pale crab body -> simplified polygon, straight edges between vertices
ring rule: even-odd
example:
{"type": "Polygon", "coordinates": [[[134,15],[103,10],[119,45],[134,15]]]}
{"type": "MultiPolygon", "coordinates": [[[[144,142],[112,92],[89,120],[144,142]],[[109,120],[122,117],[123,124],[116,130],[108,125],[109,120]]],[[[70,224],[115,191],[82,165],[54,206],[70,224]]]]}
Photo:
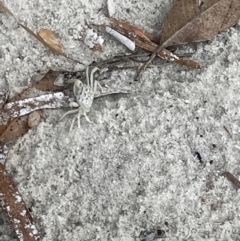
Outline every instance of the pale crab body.
{"type": "Polygon", "coordinates": [[[94,95],[95,94],[93,89],[87,85],[83,84],[80,80],[76,79],[74,83],[73,90],[74,95],[76,98],[76,102],[71,102],[70,105],[72,107],[81,107],[85,112],[89,112],[93,103],[94,95]]]}
{"type": "MultiPolygon", "coordinates": [[[[101,85],[98,82],[93,80],[93,76],[94,74],[98,69],[99,68],[95,68],[91,71],[90,78],[89,75],[89,69],[87,66],[86,72],[86,76],[87,84],[85,84],[81,81],[78,79],[74,79],[73,93],[76,99],[75,103],[71,101],[69,106],[73,108],[77,108],[77,109],[66,112],[60,119],[61,120],[66,116],[70,114],[74,114],[78,113],[77,117],[78,121],[78,126],[80,129],[80,118],[82,115],[86,117],[85,118],[89,123],[93,123],[94,122],[90,121],[87,115],[91,108],[96,91],[98,86],[102,89],[101,85]]],[[[73,118],[70,128],[70,132],[72,129],[76,118],[73,118]]]]}

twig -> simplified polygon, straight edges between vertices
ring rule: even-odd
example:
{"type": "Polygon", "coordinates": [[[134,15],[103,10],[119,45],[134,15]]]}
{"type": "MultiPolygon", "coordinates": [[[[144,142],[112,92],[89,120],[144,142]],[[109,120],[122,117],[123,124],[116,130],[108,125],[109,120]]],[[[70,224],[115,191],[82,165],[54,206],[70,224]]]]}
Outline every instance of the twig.
{"type": "Polygon", "coordinates": [[[161,44],[160,46],[158,46],[154,52],[152,54],[148,60],[149,61],[144,62],[146,63],[144,64],[139,68],[137,73],[135,77],[135,80],[139,79],[139,78],[145,69],[150,65],[153,60],[157,55],[157,53],[158,53],[164,49],[161,44]]]}
{"type": "Polygon", "coordinates": [[[229,172],[226,172],[222,173],[222,176],[226,177],[238,190],[240,187],[240,182],[234,175],[229,172]]]}
{"type": "Polygon", "coordinates": [[[232,138],[232,134],[231,133],[227,128],[226,126],[223,126],[224,130],[226,131],[230,138],[232,138]]]}

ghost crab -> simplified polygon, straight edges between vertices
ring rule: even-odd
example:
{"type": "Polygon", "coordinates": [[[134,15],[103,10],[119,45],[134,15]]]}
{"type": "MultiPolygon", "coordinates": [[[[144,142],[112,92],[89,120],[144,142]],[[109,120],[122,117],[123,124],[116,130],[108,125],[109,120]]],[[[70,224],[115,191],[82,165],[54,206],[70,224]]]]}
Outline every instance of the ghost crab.
{"type": "Polygon", "coordinates": [[[86,70],[86,76],[87,84],[84,84],[81,80],[77,79],[73,79],[74,84],[73,88],[73,92],[76,99],[76,102],[70,102],[69,106],[73,108],[77,108],[78,109],[71,110],[65,113],[60,119],[61,120],[65,117],[70,114],[74,114],[78,113],[77,117],[73,118],[70,128],[70,132],[72,129],[76,118],[78,119],[78,128],[80,128],[80,118],[82,115],[85,116],[86,121],[90,123],[94,123],[88,118],[87,114],[90,110],[92,105],[95,94],[97,90],[97,86],[99,86],[102,91],[102,88],[98,81],[94,81],[93,77],[95,72],[99,69],[96,67],[91,70],[90,77],[89,76],[89,67],[87,67],[86,70]]]}

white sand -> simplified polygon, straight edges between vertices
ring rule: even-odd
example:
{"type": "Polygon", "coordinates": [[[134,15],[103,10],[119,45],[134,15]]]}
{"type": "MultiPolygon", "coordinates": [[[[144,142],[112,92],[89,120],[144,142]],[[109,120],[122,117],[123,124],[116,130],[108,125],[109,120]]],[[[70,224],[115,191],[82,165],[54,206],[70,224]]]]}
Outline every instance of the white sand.
{"type": "MultiPolygon", "coordinates": [[[[31,208],[43,241],[77,241],[82,240],[141,241],[140,231],[165,230],[166,240],[172,241],[187,240],[207,240],[212,241],[239,240],[240,235],[239,208],[240,193],[224,178],[218,175],[224,171],[232,172],[236,177],[240,177],[239,157],[240,153],[240,115],[239,111],[240,99],[240,78],[239,70],[240,34],[239,25],[205,43],[199,43],[197,52],[191,57],[206,67],[202,70],[192,70],[168,62],[147,70],[139,82],[133,82],[134,70],[113,71],[110,78],[101,82],[117,88],[131,88],[132,95],[96,99],[88,116],[95,124],[91,124],[81,118],[81,130],[76,125],[70,135],[68,131],[72,120],[70,115],[58,123],[65,110],[52,110],[44,111],[44,119],[39,126],[9,145],[9,154],[7,168],[19,185],[19,189],[27,205],[31,208]],[[202,156],[202,164],[194,154],[196,151],[202,156]],[[232,133],[232,139],[224,129],[224,125],[232,133]]],[[[104,14],[107,10],[107,2],[102,0],[96,1],[76,0],[48,1],[44,0],[20,1],[4,0],[5,4],[14,12],[20,21],[36,32],[47,27],[58,34],[66,48],[66,52],[87,64],[103,59],[107,59],[128,50],[106,34],[102,33],[106,43],[102,52],[93,52],[68,33],[73,32],[86,21],[97,24],[105,22],[104,14]]],[[[9,89],[12,97],[31,84],[31,77],[55,67],[73,70],[81,70],[82,66],[50,52],[17,25],[13,19],[1,11],[0,40],[0,87],[9,89]]],[[[124,0],[115,0],[116,19],[126,20],[139,27],[159,33],[162,22],[173,1],[165,0],[142,1],[124,0]]],[[[14,233],[2,212],[0,218],[0,241],[16,240],[14,233]]]]}

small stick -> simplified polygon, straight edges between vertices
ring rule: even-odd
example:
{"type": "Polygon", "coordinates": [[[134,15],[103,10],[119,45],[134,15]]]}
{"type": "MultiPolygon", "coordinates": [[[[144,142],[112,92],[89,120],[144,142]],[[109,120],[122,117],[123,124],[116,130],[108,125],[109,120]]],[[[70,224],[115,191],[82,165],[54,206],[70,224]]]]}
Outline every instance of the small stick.
{"type": "Polygon", "coordinates": [[[222,173],[222,176],[226,177],[238,190],[240,187],[240,182],[234,175],[229,172],[226,172],[222,173]]]}
{"type": "Polygon", "coordinates": [[[138,80],[141,75],[143,72],[151,63],[157,55],[157,53],[158,53],[164,49],[165,48],[161,45],[159,46],[158,46],[154,52],[152,54],[148,60],[148,61],[145,62],[139,69],[136,75],[135,80],[138,80]]]}
{"type": "Polygon", "coordinates": [[[230,138],[232,138],[232,134],[230,132],[225,125],[224,127],[223,125],[224,130],[226,131],[230,138]]]}

